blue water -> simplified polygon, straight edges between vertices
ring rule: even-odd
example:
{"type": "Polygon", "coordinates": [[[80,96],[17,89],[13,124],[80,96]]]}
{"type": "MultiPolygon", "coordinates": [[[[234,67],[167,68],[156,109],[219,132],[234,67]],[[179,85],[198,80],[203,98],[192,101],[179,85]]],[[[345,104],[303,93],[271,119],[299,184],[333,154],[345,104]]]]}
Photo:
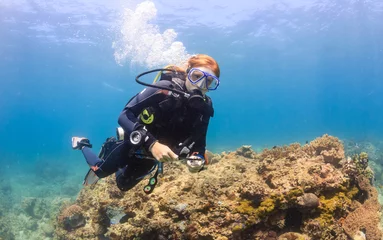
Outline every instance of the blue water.
{"type": "MultiPolygon", "coordinates": [[[[260,148],[297,142],[303,143],[326,133],[345,139],[352,139],[356,141],[377,141],[383,138],[383,44],[383,4],[379,1],[259,1],[252,3],[244,0],[231,2],[183,3],[175,1],[153,1],[158,15],[149,22],[162,34],[166,29],[173,29],[178,35],[172,41],[181,41],[187,54],[204,53],[213,56],[221,66],[221,84],[218,90],[210,93],[214,103],[215,115],[209,127],[207,148],[214,152],[233,150],[244,144],[260,148]]],[[[0,154],[1,172],[15,176],[40,176],[46,166],[51,166],[51,172],[46,173],[46,188],[71,176],[74,184],[80,185],[87,167],[80,153],[71,150],[70,139],[74,134],[91,138],[96,151],[107,137],[114,135],[119,113],[129,99],[143,88],[133,80],[136,75],[151,68],[148,63],[139,63],[127,55],[121,65],[113,55],[120,50],[112,48],[113,42],[121,41],[122,24],[127,22],[121,15],[125,9],[134,10],[139,1],[104,3],[100,0],[89,3],[57,1],[50,3],[38,1],[3,1],[0,5],[0,154]],[[53,175],[61,175],[60,179],[54,179],[53,175]]],[[[25,195],[33,195],[33,191],[27,191],[25,195]]]]}

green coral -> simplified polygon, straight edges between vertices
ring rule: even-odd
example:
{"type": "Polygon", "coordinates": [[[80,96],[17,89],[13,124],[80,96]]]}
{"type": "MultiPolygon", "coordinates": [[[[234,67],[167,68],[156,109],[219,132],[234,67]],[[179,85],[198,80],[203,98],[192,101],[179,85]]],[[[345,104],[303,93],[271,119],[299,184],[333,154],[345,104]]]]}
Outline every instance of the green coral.
{"type": "Polygon", "coordinates": [[[350,199],[353,199],[359,192],[359,191],[358,187],[354,186],[350,189],[350,190],[346,192],[346,196],[350,199]]]}
{"type": "Polygon", "coordinates": [[[368,165],[368,154],[365,152],[360,152],[362,153],[353,155],[352,159],[356,166],[359,171],[366,169],[368,165]]]}
{"type": "Polygon", "coordinates": [[[359,154],[360,158],[360,159],[365,160],[369,161],[368,160],[368,154],[366,152],[362,152],[359,154]]]}
{"type": "Polygon", "coordinates": [[[320,239],[327,239],[332,238],[333,234],[339,230],[334,223],[341,218],[342,218],[360,191],[358,187],[354,185],[350,185],[347,181],[347,184],[336,190],[334,190],[338,192],[324,193],[320,198],[320,205],[317,212],[319,215],[315,220],[320,223],[321,229],[321,234],[320,239]]]}
{"type": "Polygon", "coordinates": [[[236,224],[232,227],[232,231],[235,232],[240,232],[246,229],[246,226],[243,224],[236,224]]]}
{"type": "Polygon", "coordinates": [[[317,219],[322,227],[328,226],[334,223],[334,217],[341,216],[347,209],[351,204],[354,197],[358,194],[359,190],[355,185],[346,192],[339,192],[330,196],[320,196],[320,204],[319,208],[320,212],[320,216],[317,219]]]}
{"type": "Polygon", "coordinates": [[[288,192],[285,197],[288,202],[295,201],[296,201],[298,197],[303,195],[304,193],[304,191],[302,189],[298,188],[297,189],[293,189],[288,192]]]}
{"type": "Polygon", "coordinates": [[[266,199],[260,204],[260,205],[257,209],[257,213],[258,217],[262,218],[266,216],[272,212],[275,209],[276,205],[280,200],[278,197],[274,198],[275,197],[271,197],[266,199]]]}
{"type": "Polygon", "coordinates": [[[280,194],[274,194],[267,197],[258,205],[260,206],[255,207],[252,201],[246,200],[241,200],[239,205],[236,209],[237,212],[244,214],[249,215],[248,221],[247,221],[246,225],[250,225],[255,224],[259,222],[271,214],[278,209],[286,209],[289,204],[293,204],[299,196],[303,195],[303,189],[293,189],[288,192],[284,195],[280,194]]]}
{"type": "Polygon", "coordinates": [[[256,213],[256,207],[255,209],[252,205],[252,202],[248,200],[244,200],[240,202],[240,206],[238,206],[236,210],[240,213],[245,214],[251,215],[255,215],[256,213]]]}
{"type": "MultiPolygon", "coordinates": [[[[241,200],[239,205],[236,209],[237,212],[248,215],[246,226],[235,225],[232,230],[235,231],[241,231],[250,226],[259,223],[278,209],[287,209],[289,206],[294,205],[298,197],[303,195],[304,191],[299,188],[291,190],[285,194],[275,194],[267,197],[256,207],[253,202],[249,200],[241,200]]],[[[349,206],[351,205],[352,201],[360,191],[357,186],[350,186],[347,184],[339,189],[337,189],[338,193],[328,193],[320,196],[320,205],[318,208],[318,213],[319,215],[316,219],[325,230],[330,225],[334,223],[334,217],[336,219],[342,216],[349,206]]]]}

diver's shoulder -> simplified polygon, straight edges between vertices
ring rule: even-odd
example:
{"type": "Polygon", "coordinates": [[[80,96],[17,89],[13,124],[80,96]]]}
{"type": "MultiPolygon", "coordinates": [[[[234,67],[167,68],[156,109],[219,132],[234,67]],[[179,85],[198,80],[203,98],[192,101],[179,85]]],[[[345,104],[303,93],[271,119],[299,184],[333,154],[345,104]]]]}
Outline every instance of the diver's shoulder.
{"type": "Polygon", "coordinates": [[[169,87],[175,84],[171,81],[173,80],[164,79],[162,79],[154,83],[155,86],[160,87],[169,87]]]}
{"type": "Polygon", "coordinates": [[[210,99],[212,98],[207,95],[205,95],[205,100],[212,108],[213,103],[212,99],[210,99]]]}

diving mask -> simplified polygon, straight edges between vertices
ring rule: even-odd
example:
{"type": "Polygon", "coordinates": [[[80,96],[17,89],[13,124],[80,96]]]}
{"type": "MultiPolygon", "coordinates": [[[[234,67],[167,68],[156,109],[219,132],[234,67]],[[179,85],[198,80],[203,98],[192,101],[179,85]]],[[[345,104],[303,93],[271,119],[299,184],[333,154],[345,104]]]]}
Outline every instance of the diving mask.
{"type": "Polygon", "coordinates": [[[220,81],[218,77],[215,76],[213,72],[209,69],[204,67],[201,67],[197,68],[191,68],[188,72],[188,76],[187,74],[188,79],[192,84],[197,86],[201,89],[214,90],[216,90],[219,85],[220,81]]]}

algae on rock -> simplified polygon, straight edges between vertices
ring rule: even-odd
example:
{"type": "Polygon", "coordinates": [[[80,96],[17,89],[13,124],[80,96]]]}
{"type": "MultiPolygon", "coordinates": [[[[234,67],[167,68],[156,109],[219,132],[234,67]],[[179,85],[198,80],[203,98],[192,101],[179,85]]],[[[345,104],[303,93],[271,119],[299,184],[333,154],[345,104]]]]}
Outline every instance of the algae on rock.
{"type": "Polygon", "coordinates": [[[237,151],[214,156],[214,164],[208,166],[206,170],[194,174],[188,172],[187,167],[179,162],[165,164],[164,175],[151,195],[146,195],[142,190],[147,181],[140,183],[128,192],[124,193],[118,190],[113,177],[102,179],[97,185],[84,188],[80,193],[75,204],[82,208],[81,213],[86,220],[85,224],[67,231],[62,225],[57,225],[55,230],[57,239],[94,239],[103,235],[111,239],[168,239],[170,235],[172,239],[345,239],[358,235],[362,229],[369,240],[381,239],[382,233],[378,227],[380,218],[380,206],[377,200],[376,190],[369,179],[360,168],[366,169],[364,163],[365,155],[359,155],[360,165],[355,161],[347,161],[342,143],[335,137],[325,135],[303,146],[296,143],[286,146],[277,147],[256,153],[248,146],[241,147],[237,151]],[[125,221],[112,224],[107,213],[111,207],[123,211],[127,216],[125,221]]]}

